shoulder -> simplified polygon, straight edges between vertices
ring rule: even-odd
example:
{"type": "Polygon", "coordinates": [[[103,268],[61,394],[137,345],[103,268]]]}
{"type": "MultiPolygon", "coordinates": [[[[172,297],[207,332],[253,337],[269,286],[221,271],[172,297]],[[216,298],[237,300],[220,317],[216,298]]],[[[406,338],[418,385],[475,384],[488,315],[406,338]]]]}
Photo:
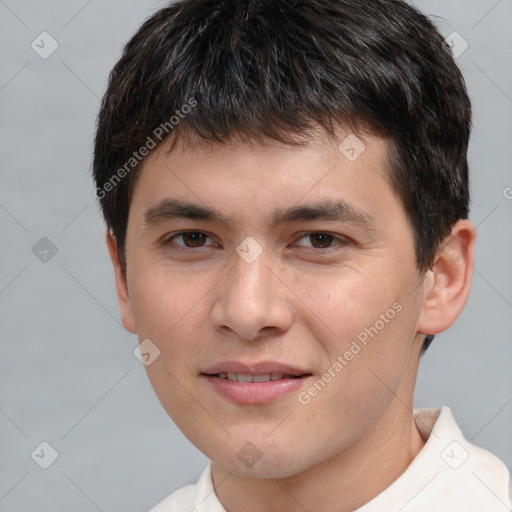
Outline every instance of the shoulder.
{"type": "MultiPolygon", "coordinates": [[[[453,416],[449,407],[437,408],[439,412],[424,450],[423,457],[418,458],[423,462],[422,471],[423,475],[431,473],[433,477],[431,488],[433,503],[455,503],[464,504],[467,510],[509,510],[509,486],[510,476],[507,468],[501,460],[490,452],[469,442],[464,436],[453,416]]],[[[416,419],[431,417],[435,409],[416,411],[416,419]]],[[[427,497],[430,492],[424,492],[427,497]]]]}
{"type": "Polygon", "coordinates": [[[448,407],[427,409],[418,409],[414,411],[415,422],[426,442],[423,448],[403,474],[383,492],[367,504],[360,508],[357,512],[380,512],[384,510],[406,510],[410,512],[422,512],[426,510],[434,510],[438,512],[452,512],[457,509],[467,512],[510,512],[509,487],[509,473],[507,467],[498,457],[466,440],[448,407]]]}
{"type": "Polygon", "coordinates": [[[165,498],[148,512],[225,512],[217,498],[212,486],[211,475],[211,462],[204,470],[196,483],[181,487],[165,498]]]}
{"type": "Polygon", "coordinates": [[[197,484],[190,484],[178,489],[158,503],[158,504],[154,507],[148,512],[195,512],[192,503],[195,503],[196,489],[197,484]]]}

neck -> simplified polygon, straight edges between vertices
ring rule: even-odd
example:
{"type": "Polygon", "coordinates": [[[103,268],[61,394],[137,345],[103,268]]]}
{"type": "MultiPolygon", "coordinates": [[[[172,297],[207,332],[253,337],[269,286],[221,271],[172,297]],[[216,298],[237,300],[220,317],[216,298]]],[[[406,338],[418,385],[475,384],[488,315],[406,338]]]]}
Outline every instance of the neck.
{"type": "Polygon", "coordinates": [[[423,446],[424,442],[414,422],[411,411],[406,408],[403,403],[395,399],[374,427],[348,449],[291,477],[280,479],[258,479],[229,472],[212,463],[212,478],[216,493],[227,512],[259,512],[263,510],[270,512],[286,510],[290,512],[302,512],[306,510],[322,510],[326,512],[349,512],[360,507],[375,497],[392,483],[404,472],[423,446]]]}

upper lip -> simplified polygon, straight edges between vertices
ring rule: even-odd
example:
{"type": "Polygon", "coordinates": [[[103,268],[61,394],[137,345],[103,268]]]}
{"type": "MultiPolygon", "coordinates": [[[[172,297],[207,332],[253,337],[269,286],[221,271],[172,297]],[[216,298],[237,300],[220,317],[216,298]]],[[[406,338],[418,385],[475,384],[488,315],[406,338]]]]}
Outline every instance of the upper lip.
{"type": "Polygon", "coordinates": [[[205,369],[202,373],[209,375],[215,375],[221,373],[228,373],[254,375],[263,375],[273,373],[280,373],[288,375],[300,376],[311,373],[282,363],[270,361],[263,361],[251,363],[244,363],[237,361],[224,361],[215,364],[205,369]]]}

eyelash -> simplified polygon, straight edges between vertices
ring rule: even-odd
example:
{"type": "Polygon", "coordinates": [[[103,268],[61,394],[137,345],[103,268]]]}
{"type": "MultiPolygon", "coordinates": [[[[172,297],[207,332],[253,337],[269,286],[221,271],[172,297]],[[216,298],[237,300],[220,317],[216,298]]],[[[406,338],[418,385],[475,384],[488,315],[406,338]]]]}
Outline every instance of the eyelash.
{"type": "MultiPolygon", "coordinates": [[[[339,248],[339,246],[345,246],[349,243],[345,237],[339,236],[329,232],[319,231],[311,231],[302,234],[297,240],[299,240],[312,235],[326,235],[333,238],[332,242],[338,241],[337,245],[324,248],[317,248],[313,247],[309,248],[316,253],[325,254],[331,253],[339,248]]],[[[208,234],[200,231],[181,231],[170,236],[163,240],[163,244],[167,246],[173,244],[177,246],[172,249],[175,250],[188,252],[203,248],[206,246],[200,246],[196,248],[183,246],[178,244],[174,244],[173,239],[186,235],[197,234],[206,235],[207,238],[211,238],[208,234]]]]}

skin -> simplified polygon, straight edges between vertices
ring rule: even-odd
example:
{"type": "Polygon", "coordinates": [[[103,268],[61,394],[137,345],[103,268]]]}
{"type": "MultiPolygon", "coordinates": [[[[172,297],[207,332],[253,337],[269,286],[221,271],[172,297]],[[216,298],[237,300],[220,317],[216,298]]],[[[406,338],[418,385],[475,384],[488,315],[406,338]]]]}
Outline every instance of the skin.
{"type": "Polygon", "coordinates": [[[462,309],[469,293],[476,230],[467,219],[457,222],[428,272],[420,273],[416,265],[413,232],[400,199],[389,185],[386,141],[376,136],[359,136],[367,148],[353,163],[337,147],[350,132],[340,128],[338,143],[318,133],[300,148],[265,139],[251,146],[238,142],[194,146],[178,143],[170,152],[160,145],[145,161],[132,196],[126,239],[126,276],[121,270],[115,238],[107,232],[107,242],[114,267],[123,325],[141,340],[150,339],[162,352],[145,370],[163,407],[191,442],[213,462],[212,475],[217,495],[228,512],[323,510],[341,512],[357,509],[380,493],[402,473],[425,444],[412,418],[413,394],[421,346],[426,334],[435,334],[451,326],[462,309]],[[266,405],[238,405],[217,394],[201,374],[209,365],[230,359],[248,363],[265,360],[279,361],[312,373],[299,391],[307,391],[366,328],[372,326],[397,302],[402,308],[307,405],[299,402],[296,391],[266,405]],[[271,211],[330,198],[344,200],[374,219],[371,229],[350,221],[317,220],[270,226],[271,211]],[[233,222],[232,228],[205,220],[169,219],[147,224],[144,213],[166,198],[181,198],[217,209],[233,222]],[[235,250],[247,236],[253,237],[264,250],[256,260],[248,264],[235,250]],[[249,469],[236,455],[248,441],[256,446],[262,458],[249,469]],[[173,234],[193,230],[209,235],[198,242],[173,234]],[[311,232],[333,233],[334,239],[309,238],[311,232]]]}

